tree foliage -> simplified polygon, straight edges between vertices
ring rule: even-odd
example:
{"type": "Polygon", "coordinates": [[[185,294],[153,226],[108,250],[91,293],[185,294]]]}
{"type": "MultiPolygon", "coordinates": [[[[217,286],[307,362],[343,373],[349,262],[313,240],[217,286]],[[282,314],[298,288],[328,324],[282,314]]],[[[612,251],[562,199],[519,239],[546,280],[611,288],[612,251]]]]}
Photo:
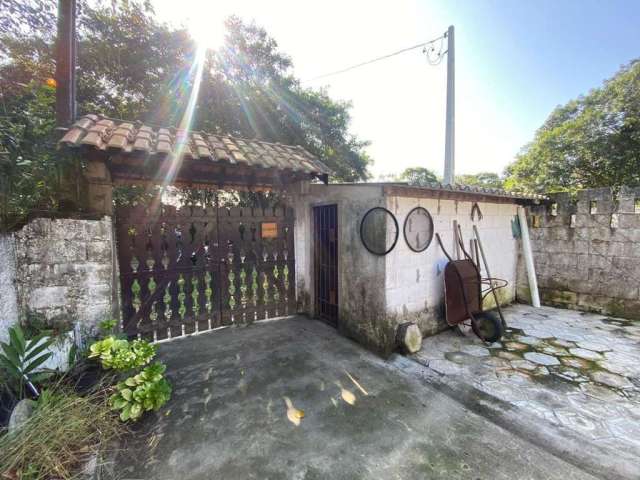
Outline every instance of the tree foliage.
{"type": "Polygon", "coordinates": [[[498,174],[491,172],[481,172],[476,174],[466,174],[456,175],[455,179],[456,183],[463,185],[474,186],[486,188],[499,189],[503,189],[503,181],[498,174]]]}
{"type": "Polygon", "coordinates": [[[409,167],[402,172],[398,178],[400,180],[405,181],[412,185],[421,186],[427,186],[431,184],[439,182],[437,175],[432,171],[427,168],[423,167],[409,167]]]}
{"type": "MultiPolygon", "coordinates": [[[[206,51],[202,78],[191,128],[274,142],[300,145],[314,154],[334,171],[336,180],[351,181],[368,178],[367,166],[371,162],[364,148],[369,144],[349,133],[350,103],[332,100],[325,91],[302,87],[294,75],[292,61],[262,27],[231,16],[226,22],[226,41],[217,51],[206,51]]],[[[166,126],[178,126],[185,113],[189,97],[195,82],[197,46],[186,29],[172,27],[157,20],[149,2],[138,0],[80,0],[77,24],[78,48],[77,113],[100,113],[108,116],[166,126]]],[[[4,151],[2,167],[10,174],[3,188],[5,209],[25,212],[37,205],[52,209],[59,208],[55,192],[64,189],[56,179],[60,175],[54,118],[54,46],[56,22],[56,0],[0,0],[0,152],[4,151]]]]}
{"type": "Polygon", "coordinates": [[[535,135],[534,140],[522,149],[515,162],[507,167],[505,186],[510,189],[542,192],[563,191],[574,191],[584,188],[627,185],[636,185],[640,183],[640,60],[635,60],[622,68],[599,88],[594,89],[587,94],[556,108],[535,135]]]}
{"type": "MultiPolygon", "coordinates": [[[[424,167],[408,167],[399,175],[390,177],[392,180],[403,181],[407,182],[412,185],[421,186],[427,186],[443,181],[431,170],[424,167]]],[[[491,172],[482,172],[475,174],[460,174],[455,176],[455,182],[462,185],[477,186],[486,188],[503,189],[503,182],[498,174],[491,172]]]]}

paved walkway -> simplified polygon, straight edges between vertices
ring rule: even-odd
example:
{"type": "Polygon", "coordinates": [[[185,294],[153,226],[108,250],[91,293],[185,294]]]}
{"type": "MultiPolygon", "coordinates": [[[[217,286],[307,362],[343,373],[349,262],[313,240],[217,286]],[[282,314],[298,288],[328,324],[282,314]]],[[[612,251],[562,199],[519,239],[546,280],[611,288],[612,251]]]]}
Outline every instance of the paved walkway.
{"type": "Polygon", "coordinates": [[[146,417],[123,446],[115,467],[115,478],[161,480],[250,479],[407,479],[411,480],[438,479],[540,479],[585,480],[609,477],[597,471],[599,465],[606,465],[609,457],[595,458],[595,468],[584,467],[579,460],[548,446],[546,442],[531,442],[526,431],[521,431],[511,422],[504,428],[498,419],[485,417],[483,407],[453,400],[454,396],[430,385],[431,370],[399,355],[385,362],[318,321],[295,318],[213,332],[161,345],[160,356],[168,365],[168,374],[174,386],[174,395],[165,409],[146,417]]]}
{"type": "Polygon", "coordinates": [[[640,322],[633,322],[587,313],[544,307],[537,309],[523,305],[515,305],[504,310],[509,328],[502,342],[487,347],[472,333],[465,336],[454,330],[426,339],[420,352],[414,357],[417,361],[442,375],[449,384],[462,382],[538,417],[563,430],[568,430],[597,445],[638,456],[638,478],[640,478],[640,322]]]}

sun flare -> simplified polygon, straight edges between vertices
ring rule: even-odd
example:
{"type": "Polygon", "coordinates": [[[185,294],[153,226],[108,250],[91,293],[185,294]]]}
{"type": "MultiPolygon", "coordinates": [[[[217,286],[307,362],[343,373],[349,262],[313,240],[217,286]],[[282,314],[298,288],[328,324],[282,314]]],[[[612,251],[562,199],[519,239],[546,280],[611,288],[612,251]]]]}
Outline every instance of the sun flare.
{"type": "Polygon", "coordinates": [[[222,44],[224,40],[224,29],[222,20],[216,21],[211,21],[211,15],[206,13],[201,16],[191,16],[187,19],[186,24],[189,33],[196,42],[199,48],[210,49],[218,49],[222,44]]]}

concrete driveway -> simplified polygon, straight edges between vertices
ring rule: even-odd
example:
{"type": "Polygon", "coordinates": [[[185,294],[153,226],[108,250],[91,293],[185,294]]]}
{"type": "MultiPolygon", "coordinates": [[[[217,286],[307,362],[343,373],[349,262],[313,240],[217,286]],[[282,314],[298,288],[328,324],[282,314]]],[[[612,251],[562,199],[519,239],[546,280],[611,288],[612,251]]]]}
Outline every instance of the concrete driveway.
{"type": "Polygon", "coordinates": [[[512,408],[496,404],[490,398],[468,392],[463,395],[433,378],[431,370],[399,355],[385,362],[318,321],[298,317],[208,333],[161,345],[160,356],[168,365],[168,374],[174,386],[174,395],[166,409],[145,419],[123,447],[116,463],[117,478],[160,480],[233,479],[575,479],[605,478],[597,462],[583,466],[579,458],[566,452],[567,444],[549,442],[537,438],[530,442],[526,428],[514,424],[512,408]]]}

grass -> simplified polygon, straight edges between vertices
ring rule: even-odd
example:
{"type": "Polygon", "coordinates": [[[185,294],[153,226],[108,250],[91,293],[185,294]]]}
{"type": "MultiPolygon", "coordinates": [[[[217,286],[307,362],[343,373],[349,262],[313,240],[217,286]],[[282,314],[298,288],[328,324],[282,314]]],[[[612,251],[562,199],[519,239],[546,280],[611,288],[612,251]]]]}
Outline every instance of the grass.
{"type": "Polygon", "coordinates": [[[76,477],[84,462],[100,448],[100,444],[107,444],[120,435],[124,427],[110,409],[107,402],[108,397],[103,387],[81,396],[60,384],[44,391],[38,401],[34,414],[20,430],[12,434],[5,434],[0,437],[0,478],[27,480],[71,479],[76,477]]]}

